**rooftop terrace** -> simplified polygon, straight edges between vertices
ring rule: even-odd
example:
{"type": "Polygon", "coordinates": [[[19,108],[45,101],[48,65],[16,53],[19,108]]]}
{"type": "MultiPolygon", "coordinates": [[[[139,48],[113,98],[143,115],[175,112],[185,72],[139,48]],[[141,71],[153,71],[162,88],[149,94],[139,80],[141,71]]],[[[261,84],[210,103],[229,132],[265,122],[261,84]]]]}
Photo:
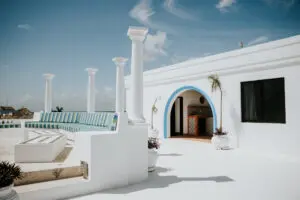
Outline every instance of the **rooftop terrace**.
{"type": "Polygon", "coordinates": [[[161,148],[157,172],[150,175],[147,181],[143,183],[124,188],[102,192],[70,199],[72,200],[92,200],[103,199],[107,200],[114,199],[128,199],[132,200],[145,199],[192,199],[215,200],[219,199],[226,200],[251,200],[255,199],[262,200],[281,200],[285,199],[292,200],[300,200],[300,195],[299,186],[300,176],[299,170],[300,164],[300,159],[291,159],[263,154],[259,154],[259,152],[246,152],[239,149],[224,151],[215,151],[210,144],[180,139],[171,139],[163,141],[161,148]]]}

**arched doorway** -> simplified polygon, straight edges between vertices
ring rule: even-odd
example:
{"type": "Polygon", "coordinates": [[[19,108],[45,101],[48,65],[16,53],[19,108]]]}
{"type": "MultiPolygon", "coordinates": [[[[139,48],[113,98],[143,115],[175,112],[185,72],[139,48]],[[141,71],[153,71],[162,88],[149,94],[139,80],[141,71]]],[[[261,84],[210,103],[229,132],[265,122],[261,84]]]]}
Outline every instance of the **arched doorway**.
{"type": "MultiPolygon", "coordinates": [[[[171,136],[171,117],[173,117],[172,121],[173,119],[174,121],[174,110],[172,113],[172,108],[174,109],[174,103],[178,100],[179,104],[183,102],[183,101],[179,99],[183,99],[181,94],[188,91],[193,91],[200,94],[200,96],[204,97],[205,101],[207,102],[207,106],[209,106],[212,118],[212,130],[214,131],[217,127],[217,118],[215,109],[213,104],[209,96],[202,90],[196,87],[192,86],[186,86],[179,88],[173,92],[169,98],[165,107],[164,114],[164,138],[167,138],[171,136]]],[[[187,129],[187,118],[183,119],[185,123],[185,129],[187,129]]],[[[183,127],[179,127],[180,131],[182,131],[183,127]]],[[[185,107],[188,105],[184,105],[185,107]]],[[[187,115],[185,112],[185,116],[187,115]]],[[[179,123],[182,124],[182,122],[179,123]]],[[[187,130],[183,131],[186,132],[186,131],[187,130]]]]}

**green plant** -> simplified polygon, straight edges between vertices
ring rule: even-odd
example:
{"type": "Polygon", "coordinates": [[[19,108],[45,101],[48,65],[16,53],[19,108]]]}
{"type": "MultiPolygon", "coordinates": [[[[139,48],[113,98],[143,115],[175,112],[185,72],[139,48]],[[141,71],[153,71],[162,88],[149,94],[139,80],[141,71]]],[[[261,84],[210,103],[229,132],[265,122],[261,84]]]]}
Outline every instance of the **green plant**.
{"type": "Polygon", "coordinates": [[[154,102],[152,106],[151,119],[151,129],[153,129],[153,118],[154,112],[155,114],[158,110],[156,106],[157,99],[158,101],[160,98],[161,97],[157,97],[154,102]]]}
{"type": "Polygon", "coordinates": [[[62,107],[56,106],[56,109],[52,109],[52,112],[63,112],[64,108],[62,107]]]}
{"type": "Polygon", "coordinates": [[[12,184],[13,184],[14,180],[18,179],[22,179],[23,177],[21,170],[21,168],[14,163],[10,163],[7,161],[1,161],[0,164],[0,188],[6,187],[12,184]]]}
{"type": "Polygon", "coordinates": [[[59,112],[63,112],[64,108],[63,110],[63,107],[56,106],[56,111],[59,112]]]}
{"type": "Polygon", "coordinates": [[[217,74],[213,75],[210,75],[208,78],[211,83],[211,88],[212,92],[214,92],[218,90],[220,91],[220,127],[216,129],[217,130],[213,133],[216,135],[225,135],[228,133],[224,132],[223,133],[222,119],[222,115],[223,107],[222,109],[223,101],[223,92],[222,85],[217,74]]]}
{"type": "Polygon", "coordinates": [[[153,148],[158,149],[160,146],[158,138],[151,137],[149,138],[148,139],[148,149],[155,149],[153,148]]]}

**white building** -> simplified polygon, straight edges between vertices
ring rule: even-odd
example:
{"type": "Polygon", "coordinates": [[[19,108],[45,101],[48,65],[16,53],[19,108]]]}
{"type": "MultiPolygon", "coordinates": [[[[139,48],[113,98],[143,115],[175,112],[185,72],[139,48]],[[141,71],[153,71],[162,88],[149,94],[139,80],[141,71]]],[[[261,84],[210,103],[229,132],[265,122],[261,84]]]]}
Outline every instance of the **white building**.
{"type": "MultiPolygon", "coordinates": [[[[145,119],[150,123],[152,106],[156,98],[160,97],[156,104],[158,111],[154,114],[153,121],[154,127],[159,130],[160,137],[168,138],[174,135],[194,134],[192,124],[188,125],[188,116],[195,114],[199,116],[199,135],[212,134],[213,130],[219,127],[220,119],[220,92],[211,92],[211,85],[208,79],[208,75],[218,74],[224,91],[223,98],[223,129],[228,132],[231,139],[231,147],[262,151],[266,153],[274,153],[288,155],[300,155],[300,148],[298,144],[300,140],[300,133],[298,129],[300,107],[298,106],[300,99],[298,84],[300,77],[300,34],[293,37],[223,53],[198,59],[190,60],[181,63],[144,72],[143,77],[144,88],[143,103],[145,119]],[[199,103],[202,95],[205,99],[204,103],[199,103]],[[175,102],[173,115],[172,109],[175,102]]],[[[130,75],[125,78],[126,84],[126,108],[130,113],[132,95],[128,95],[131,89],[130,75]]]]}

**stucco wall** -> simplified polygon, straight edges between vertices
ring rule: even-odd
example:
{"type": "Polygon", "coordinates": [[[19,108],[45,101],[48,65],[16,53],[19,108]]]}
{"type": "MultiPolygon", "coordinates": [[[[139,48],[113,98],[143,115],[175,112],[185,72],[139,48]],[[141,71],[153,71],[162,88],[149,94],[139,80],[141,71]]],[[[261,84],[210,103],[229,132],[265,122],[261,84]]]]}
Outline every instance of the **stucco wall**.
{"type": "Polygon", "coordinates": [[[148,178],[148,150],[147,146],[148,130],[147,125],[128,125],[128,117],[123,113],[119,118],[116,132],[81,132],[76,136],[75,143],[75,147],[74,151],[79,159],[88,163],[89,180],[70,180],[54,181],[33,185],[15,187],[22,200],[47,200],[67,198],[99,191],[106,189],[119,187],[140,182],[148,178]]]}
{"type": "MultiPolygon", "coordinates": [[[[297,130],[298,113],[300,113],[300,108],[298,104],[300,97],[296,91],[298,91],[297,81],[300,79],[300,36],[296,36],[290,38],[238,50],[191,61],[184,62],[171,66],[148,71],[144,73],[144,111],[146,119],[150,119],[151,110],[151,106],[154,100],[157,96],[161,96],[161,100],[157,102],[158,111],[154,118],[154,126],[159,129],[161,138],[164,134],[164,123],[168,124],[168,119],[165,123],[164,112],[167,101],[174,91],[181,87],[188,86],[193,86],[202,90],[209,96],[216,110],[218,125],[220,117],[220,97],[219,93],[211,93],[210,84],[207,78],[210,74],[218,73],[224,89],[223,108],[223,123],[225,130],[229,132],[232,147],[238,147],[251,150],[275,153],[281,153],[287,155],[300,155],[300,149],[297,144],[300,139],[300,135],[297,130]],[[286,124],[246,123],[241,123],[241,105],[240,82],[261,79],[276,78],[278,77],[285,77],[286,124]]],[[[130,90],[129,76],[126,84],[127,90],[130,90]]]]}

